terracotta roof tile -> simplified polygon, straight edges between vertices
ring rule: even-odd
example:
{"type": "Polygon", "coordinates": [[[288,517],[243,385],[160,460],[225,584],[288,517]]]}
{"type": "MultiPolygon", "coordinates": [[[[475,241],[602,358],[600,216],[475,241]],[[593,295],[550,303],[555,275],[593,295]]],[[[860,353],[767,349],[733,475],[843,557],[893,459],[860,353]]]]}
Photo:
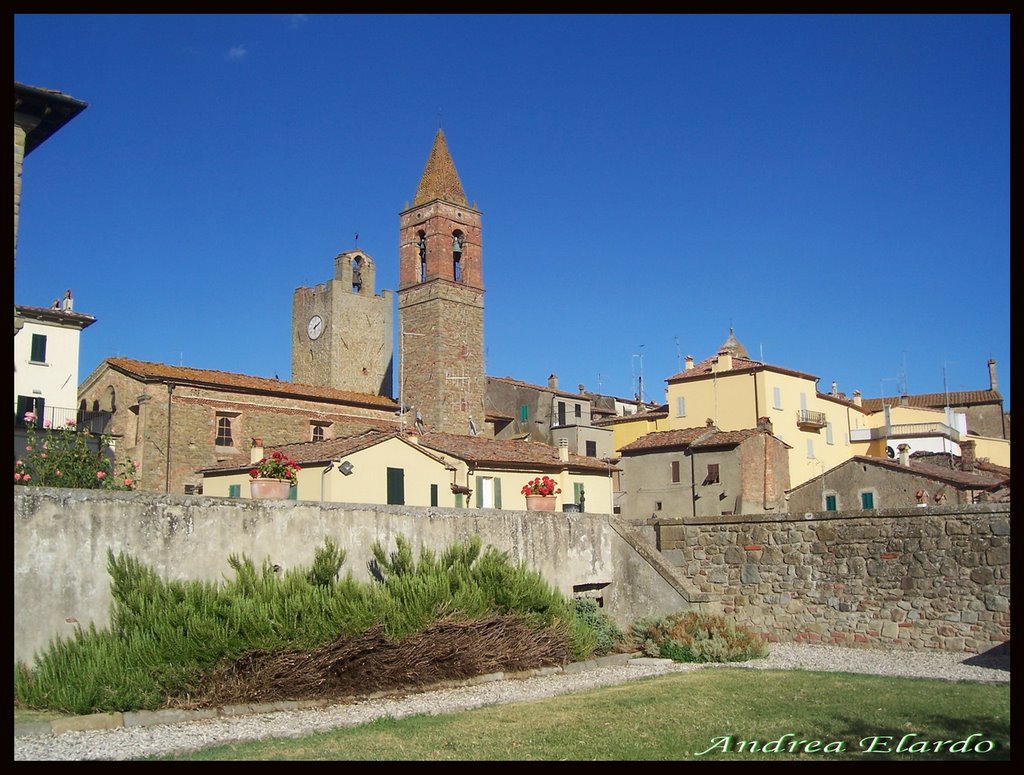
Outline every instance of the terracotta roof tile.
{"type": "Polygon", "coordinates": [[[980,404],[998,403],[1002,401],[1002,396],[998,391],[990,390],[974,390],[972,391],[960,391],[948,393],[919,394],[887,398],[868,398],[862,399],[862,406],[872,412],[883,411],[883,402],[893,406],[900,406],[905,398],[907,406],[918,408],[936,408],[968,406],[980,404]]]}
{"type": "Polygon", "coordinates": [[[417,206],[436,199],[468,206],[464,191],[453,161],[451,158],[443,131],[438,129],[431,152],[426,163],[412,206],[417,206]]]}
{"type": "Polygon", "coordinates": [[[372,394],[338,390],[332,388],[306,385],[278,380],[220,371],[199,369],[113,357],[105,360],[112,368],[144,381],[171,381],[227,389],[292,395],[297,397],[337,403],[355,404],[397,412],[398,404],[390,398],[372,394]]]}
{"type": "Polygon", "coordinates": [[[928,463],[921,463],[911,458],[908,466],[904,466],[897,460],[857,455],[850,460],[868,463],[902,473],[908,473],[927,477],[950,484],[959,489],[985,489],[1009,482],[1009,477],[1001,474],[985,471],[966,472],[928,463]]]}
{"type": "Polygon", "coordinates": [[[709,433],[709,427],[690,428],[651,432],[623,446],[619,451],[625,453],[658,449],[683,447],[688,446],[709,433]]]}
{"type": "MultiPolygon", "coordinates": [[[[731,368],[717,373],[724,374],[762,369],[818,381],[818,377],[810,374],[772,365],[733,354],[731,368]]],[[[690,369],[685,369],[667,378],[666,382],[670,384],[685,380],[711,376],[715,372],[711,369],[719,357],[715,355],[697,363],[690,369]]]]}
{"type": "MultiPolygon", "coordinates": [[[[500,440],[487,437],[462,436],[437,432],[432,432],[419,435],[419,444],[475,465],[509,466],[523,465],[546,469],[557,469],[565,465],[560,462],[558,449],[548,444],[517,440],[500,440]]],[[[568,465],[572,469],[606,472],[613,469],[608,464],[597,459],[569,453],[568,465]]]]}

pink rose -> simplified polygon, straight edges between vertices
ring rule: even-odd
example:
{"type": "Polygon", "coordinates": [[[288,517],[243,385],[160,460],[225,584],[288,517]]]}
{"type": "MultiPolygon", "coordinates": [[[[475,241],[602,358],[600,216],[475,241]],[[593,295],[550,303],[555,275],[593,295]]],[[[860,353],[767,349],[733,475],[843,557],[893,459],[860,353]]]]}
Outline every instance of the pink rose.
{"type": "Polygon", "coordinates": [[[105,478],[106,474],[104,471],[98,471],[96,474],[96,479],[101,480],[105,478]]]}

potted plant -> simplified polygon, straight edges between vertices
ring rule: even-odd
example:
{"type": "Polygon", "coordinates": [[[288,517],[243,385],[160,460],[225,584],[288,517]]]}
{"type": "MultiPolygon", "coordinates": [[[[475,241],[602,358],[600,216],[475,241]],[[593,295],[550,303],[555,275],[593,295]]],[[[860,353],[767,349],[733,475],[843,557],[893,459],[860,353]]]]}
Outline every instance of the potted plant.
{"type": "Polygon", "coordinates": [[[554,511],[558,495],[562,492],[554,479],[545,475],[530,480],[523,487],[521,491],[526,498],[527,510],[554,511]]]}
{"type": "Polygon", "coordinates": [[[301,468],[297,462],[289,458],[279,451],[274,451],[270,457],[263,457],[249,473],[251,478],[250,485],[252,498],[273,499],[288,499],[289,489],[297,484],[297,473],[301,468]]]}

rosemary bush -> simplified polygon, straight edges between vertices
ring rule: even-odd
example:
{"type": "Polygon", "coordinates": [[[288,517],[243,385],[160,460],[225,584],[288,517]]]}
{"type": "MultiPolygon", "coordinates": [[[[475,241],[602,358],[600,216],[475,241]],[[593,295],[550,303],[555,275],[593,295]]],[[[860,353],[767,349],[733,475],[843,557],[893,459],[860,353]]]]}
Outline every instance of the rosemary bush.
{"type": "Polygon", "coordinates": [[[688,611],[673,613],[666,617],[641,619],[634,623],[631,629],[632,639],[647,656],[667,658],[682,662],[722,662],[743,661],[767,655],[767,643],[762,637],[720,615],[688,611]]]}

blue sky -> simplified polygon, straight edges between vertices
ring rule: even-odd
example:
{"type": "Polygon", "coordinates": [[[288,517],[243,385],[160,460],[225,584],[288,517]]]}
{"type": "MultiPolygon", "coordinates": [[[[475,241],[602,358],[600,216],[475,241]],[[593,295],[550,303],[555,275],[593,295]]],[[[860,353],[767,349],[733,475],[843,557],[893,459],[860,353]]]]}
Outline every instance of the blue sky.
{"type": "Polygon", "coordinates": [[[641,375],[644,399],[662,401],[666,381],[690,354],[699,361],[715,353],[732,328],[753,358],[820,377],[819,390],[861,391],[866,397],[988,388],[987,359],[995,358],[1005,407],[1010,407],[1009,244],[1010,21],[1008,15],[21,15],[14,16],[14,75],[17,82],[64,92],[90,106],[25,160],[15,273],[15,303],[45,307],[70,286],[77,309],[98,319],[82,336],[81,380],[109,356],[289,379],[292,293],[332,277],[334,255],[357,245],[377,263],[377,290],[397,288],[398,215],[412,199],[439,124],[443,129],[468,198],[483,212],[486,372],[542,384],[555,372],[561,387],[632,397],[641,375]]]}

